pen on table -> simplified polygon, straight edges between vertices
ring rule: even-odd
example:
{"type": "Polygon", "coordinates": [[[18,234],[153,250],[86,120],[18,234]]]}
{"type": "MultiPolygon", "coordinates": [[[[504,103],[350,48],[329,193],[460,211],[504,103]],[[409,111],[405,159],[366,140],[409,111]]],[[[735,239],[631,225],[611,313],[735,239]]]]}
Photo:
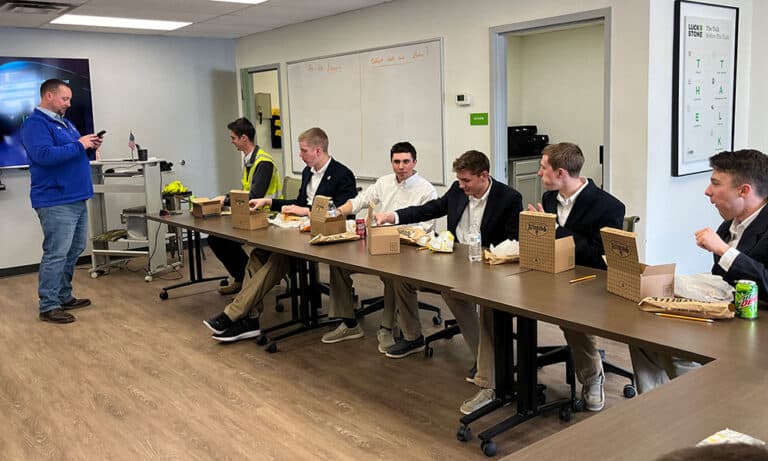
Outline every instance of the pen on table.
{"type": "Polygon", "coordinates": [[[656,313],[656,315],[661,317],[681,319],[688,320],[698,321],[702,322],[711,323],[714,321],[712,319],[700,318],[674,314],[662,313],[656,313]]]}
{"type": "Polygon", "coordinates": [[[569,281],[569,283],[575,283],[592,279],[597,277],[596,273],[591,275],[589,275],[577,278],[569,281]]]}

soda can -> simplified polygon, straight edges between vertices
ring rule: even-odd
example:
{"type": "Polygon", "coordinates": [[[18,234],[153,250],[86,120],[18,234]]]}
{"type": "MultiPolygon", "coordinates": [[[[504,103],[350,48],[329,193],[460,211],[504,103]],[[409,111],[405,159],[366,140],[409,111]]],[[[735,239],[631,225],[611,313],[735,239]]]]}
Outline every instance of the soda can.
{"type": "Polygon", "coordinates": [[[749,280],[739,280],[736,282],[735,303],[735,315],[739,318],[752,320],[758,318],[758,288],[756,282],[749,280]]]}
{"type": "Polygon", "coordinates": [[[356,234],[363,240],[366,236],[366,224],[364,219],[356,219],[356,234]]]}

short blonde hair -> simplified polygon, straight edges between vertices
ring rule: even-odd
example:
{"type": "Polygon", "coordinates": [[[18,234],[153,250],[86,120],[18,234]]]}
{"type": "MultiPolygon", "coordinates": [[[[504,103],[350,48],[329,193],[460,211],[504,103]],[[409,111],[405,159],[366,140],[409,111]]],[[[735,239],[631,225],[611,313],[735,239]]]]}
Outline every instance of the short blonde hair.
{"type": "Polygon", "coordinates": [[[327,153],[329,144],[328,137],[324,130],[317,127],[313,127],[301,133],[298,138],[299,142],[305,142],[313,147],[320,147],[323,152],[327,153]]]}

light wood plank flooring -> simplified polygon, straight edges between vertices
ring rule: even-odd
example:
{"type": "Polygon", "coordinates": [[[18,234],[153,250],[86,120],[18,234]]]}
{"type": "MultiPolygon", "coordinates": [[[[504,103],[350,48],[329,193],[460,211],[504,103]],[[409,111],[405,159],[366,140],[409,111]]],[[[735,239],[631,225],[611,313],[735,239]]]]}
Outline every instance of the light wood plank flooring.
{"type": "MultiPolygon", "coordinates": [[[[332,345],[321,345],[319,330],[280,342],[278,354],[268,354],[251,340],[224,346],[213,341],[201,320],[220,311],[228,301],[216,292],[216,282],[171,292],[168,301],[158,299],[159,288],[175,282],[156,277],[152,283],[143,282],[143,274],[125,269],[140,269],[141,260],[131,260],[126,268],[91,280],[86,267],[79,267],[75,276],[75,296],[92,298],[94,306],[75,312],[78,322],[67,325],[54,325],[37,321],[36,273],[0,279],[0,303],[3,320],[0,324],[0,460],[142,460],[313,459],[482,460],[478,439],[465,443],[456,441],[460,404],[477,390],[463,379],[472,361],[461,337],[436,343],[434,358],[417,355],[400,360],[387,359],[375,349],[379,313],[364,319],[365,339],[332,345]]],[[[500,456],[510,453],[589,416],[579,412],[570,423],[561,423],[556,414],[541,417],[496,438],[500,456]]],[[[357,293],[363,298],[380,294],[381,282],[373,276],[355,275],[357,293]]],[[[560,366],[542,371],[539,379],[550,386],[549,395],[565,393],[560,366]]],[[[607,407],[621,404],[623,381],[610,376],[606,385],[607,407]]],[[[628,365],[627,347],[608,341],[601,341],[611,359],[621,365],[628,365]]],[[[560,329],[550,325],[540,325],[540,344],[562,344],[560,329]]],[[[264,326],[288,317],[274,312],[274,296],[268,297],[264,326]]],[[[204,265],[209,275],[224,273],[221,267],[210,254],[204,265]]],[[[421,318],[427,333],[435,329],[427,312],[421,318]]],[[[439,296],[422,295],[424,300],[445,307],[439,296]]],[[[472,428],[475,435],[486,425],[477,423],[472,428]]],[[[512,413],[507,409],[493,420],[512,413]]]]}

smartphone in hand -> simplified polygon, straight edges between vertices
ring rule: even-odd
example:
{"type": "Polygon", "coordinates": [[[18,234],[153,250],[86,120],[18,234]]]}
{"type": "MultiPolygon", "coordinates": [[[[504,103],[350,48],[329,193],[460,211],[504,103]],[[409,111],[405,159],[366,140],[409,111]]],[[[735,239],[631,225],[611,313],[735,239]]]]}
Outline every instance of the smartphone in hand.
{"type": "Polygon", "coordinates": [[[99,131],[96,135],[97,137],[102,138],[103,138],[103,137],[106,132],[106,130],[103,130],[99,131]]]}

